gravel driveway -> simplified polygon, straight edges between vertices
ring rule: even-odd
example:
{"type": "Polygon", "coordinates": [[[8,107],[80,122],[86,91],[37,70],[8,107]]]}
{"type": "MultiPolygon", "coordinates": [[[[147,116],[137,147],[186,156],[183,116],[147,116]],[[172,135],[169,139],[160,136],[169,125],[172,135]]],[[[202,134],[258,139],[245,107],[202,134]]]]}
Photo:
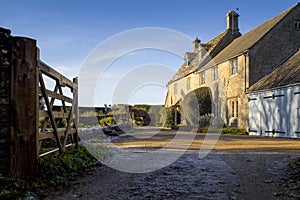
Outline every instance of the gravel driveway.
{"type": "MultiPolygon", "coordinates": [[[[252,199],[299,199],[298,194],[288,189],[287,185],[289,172],[288,163],[300,157],[300,141],[293,139],[263,138],[261,137],[221,135],[213,150],[204,158],[199,158],[199,149],[206,135],[198,134],[188,150],[184,151],[182,156],[174,162],[160,169],[151,172],[143,173],[129,173],[116,170],[103,165],[99,165],[92,168],[90,172],[81,177],[69,188],[51,195],[46,199],[164,199],[252,199]]],[[[163,131],[153,136],[138,139],[131,137],[126,137],[115,140],[114,143],[123,149],[130,149],[134,156],[142,156],[154,151],[172,140],[177,133],[173,131],[163,131]]],[[[139,131],[145,134],[150,133],[154,129],[143,129],[139,131]]],[[[114,160],[124,156],[119,152],[114,160]]]]}

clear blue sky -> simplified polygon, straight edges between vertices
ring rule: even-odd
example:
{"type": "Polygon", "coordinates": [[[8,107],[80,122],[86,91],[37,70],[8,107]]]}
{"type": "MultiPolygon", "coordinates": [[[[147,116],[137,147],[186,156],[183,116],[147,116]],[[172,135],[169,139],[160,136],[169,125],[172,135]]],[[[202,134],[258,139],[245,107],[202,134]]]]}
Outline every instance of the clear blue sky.
{"type": "MultiPolygon", "coordinates": [[[[204,42],[211,39],[226,29],[225,16],[228,11],[238,8],[240,29],[243,34],[299,2],[295,0],[253,0],[249,1],[239,0],[183,0],[118,0],[64,1],[60,0],[42,1],[36,1],[30,0],[22,1],[9,0],[11,1],[1,1],[0,26],[11,29],[14,36],[24,36],[36,39],[41,50],[41,59],[70,78],[78,75],[81,65],[93,49],[102,42],[114,35],[127,30],[144,27],[158,27],[171,29],[183,33],[192,38],[198,37],[204,42]]],[[[131,100],[131,103],[164,103],[165,89],[161,88],[156,88],[161,94],[157,96],[151,93],[151,98],[141,91],[139,98],[131,100]]],[[[102,105],[110,102],[111,97],[104,94],[98,94],[97,98],[102,100],[97,101],[97,105],[102,105]]],[[[171,62],[165,61],[169,66],[175,70],[182,64],[180,59],[175,59],[171,62]]],[[[147,63],[149,63],[153,55],[150,51],[148,58],[144,51],[137,59],[141,59],[147,57],[147,63]]],[[[128,63],[130,59],[124,59],[125,64],[119,62],[119,67],[128,63]]],[[[168,56],[162,53],[161,58],[167,60],[168,56]]],[[[113,69],[118,72],[118,65],[113,69]]]]}

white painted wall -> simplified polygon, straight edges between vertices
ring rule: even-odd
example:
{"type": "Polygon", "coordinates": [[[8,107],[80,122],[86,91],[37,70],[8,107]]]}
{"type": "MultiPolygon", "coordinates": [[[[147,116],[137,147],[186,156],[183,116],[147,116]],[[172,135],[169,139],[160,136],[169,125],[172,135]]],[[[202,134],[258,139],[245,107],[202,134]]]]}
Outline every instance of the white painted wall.
{"type": "Polygon", "coordinates": [[[259,92],[254,92],[249,94],[249,134],[252,135],[270,136],[277,137],[283,137],[300,138],[300,85],[296,86],[267,91],[259,92]]]}

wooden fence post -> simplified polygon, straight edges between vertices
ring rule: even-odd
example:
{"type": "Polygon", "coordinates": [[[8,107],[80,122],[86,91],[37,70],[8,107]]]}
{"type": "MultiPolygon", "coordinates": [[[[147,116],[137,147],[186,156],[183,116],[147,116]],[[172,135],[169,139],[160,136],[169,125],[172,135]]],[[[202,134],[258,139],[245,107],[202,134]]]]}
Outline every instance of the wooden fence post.
{"type": "Polygon", "coordinates": [[[11,115],[11,74],[11,35],[11,31],[7,29],[0,28],[0,174],[5,175],[9,175],[11,167],[11,129],[10,131],[11,123],[10,117],[11,115]]]}
{"type": "Polygon", "coordinates": [[[12,81],[11,85],[12,117],[12,139],[13,143],[12,154],[12,174],[24,178],[31,178],[35,176],[37,171],[37,154],[38,154],[36,146],[38,129],[38,119],[39,113],[38,106],[39,104],[38,99],[38,87],[39,89],[38,81],[37,52],[36,41],[30,38],[18,37],[13,37],[12,42],[12,67],[11,76],[12,81]]]}
{"type": "MultiPolygon", "coordinates": [[[[74,122],[76,130],[76,132],[73,137],[75,141],[74,142],[76,146],[77,147],[78,147],[78,143],[79,137],[78,133],[79,127],[78,129],[79,123],[79,116],[78,99],[78,89],[74,90],[73,91],[73,105],[72,105],[74,108],[74,122]]],[[[77,77],[73,79],[73,81],[78,87],[78,77],[77,77]]]]}

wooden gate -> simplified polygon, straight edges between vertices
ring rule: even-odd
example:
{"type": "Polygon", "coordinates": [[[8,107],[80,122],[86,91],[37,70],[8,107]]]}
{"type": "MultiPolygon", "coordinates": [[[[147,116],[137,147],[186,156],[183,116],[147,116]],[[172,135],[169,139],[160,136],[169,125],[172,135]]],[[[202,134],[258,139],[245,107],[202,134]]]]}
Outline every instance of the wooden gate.
{"type": "Polygon", "coordinates": [[[57,149],[60,153],[64,153],[67,142],[68,136],[70,136],[71,142],[76,145],[78,144],[78,139],[77,132],[76,128],[78,123],[78,85],[78,79],[74,78],[73,82],[63,76],[47,65],[41,61],[38,61],[39,79],[39,99],[44,101],[46,105],[44,109],[39,106],[39,120],[41,120],[41,124],[39,128],[39,133],[37,136],[38,144],[37,149],[38,157],[40,156],[39,152],[40,152],[42,140],[55,137],[57,145],[57,149]],[[44,79],[44,75],[55,81],[55,86],[53,91],[46,88],[46,85],[44,79]],[[62,87],[68,87],[73,94],[73,98],[67,97],[63,93],[62,87]],[[54,111],[53,107],[55,100],[60,100],[62,105],[61,107],[61,111],[54,111]],[[57,124],[58,120],[66,120],[65,127],[59,130],[57,124]],[[46,130],[48,122],[50,122],[50,129],[46,130]],[[67,107],[66,103],[73,104],[67,107]]]}
{"type": "Polygon", "coordinates": [[[28,38],[11,36],[9,30],[0,28],[0,104],[0,159],[1,165],[0,170],[0,174],[8,174],[19,177],[29,178],[35,176],[42,143],[46,139],[55,140],[58,152],[63,153],[69,140],[69,145],[78,145],[77,127],[78,121],[78,82],[77,78],[71,81],[41,61],[39,58],[35,40],[28,38]],[[48,89],[44,78],[52,79],[55,83],[54,90],[48,89]],[[57,111],[53,110],[54,104],[56,100],[61,101],[61,110],[57,111]],[[72,97],[67,96],[62,92],[64,87],[70,89],[72,97]],[[65,120],[65,126],[60,128],[56,124],[61,120],[65,120]],[[45,103],[45,108],[40,107],[40,101],[42,98],[45,103]]]}

